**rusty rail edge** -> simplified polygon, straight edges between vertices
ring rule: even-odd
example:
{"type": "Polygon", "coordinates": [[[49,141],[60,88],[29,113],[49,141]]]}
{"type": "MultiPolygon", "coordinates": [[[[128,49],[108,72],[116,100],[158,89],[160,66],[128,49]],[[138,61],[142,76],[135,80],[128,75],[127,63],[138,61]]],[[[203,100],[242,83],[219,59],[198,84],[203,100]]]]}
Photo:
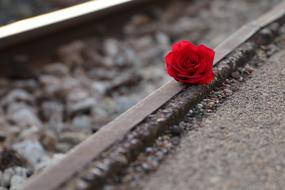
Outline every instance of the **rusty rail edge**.
{"type": "Polygon", "coordinates": [[[11,24],[0,26],[0,50],[7,47],[39,37],[46,35],[50,33],[76,25],[90,20],[98,17],[107,15],[114,12],[114,11],[119,10],[126,8],[131,8],[129,7],[149,0],[107,0],[109,1],[101,0],[96,0],[83,3],[70,7],[37,16],[30,18],[21,20],[11,24]]]}
{"type": "MultiPolygon", "coordinates": [[[[80,144],[69,152],[66,157],[55,165],[48,168],[39,175],[34,177],[27,183],[23,189],[28,190],[47,190],[62,189],[63,184],[90,164],[94,164],[93,162],[96,158],[100,157],[103,152],[109,150],[106,154],[112,152],[111,146],[122,140],[133,137],[129,132],[135,129],[139,129],[143,125],[142,121],[148,120],[151,114],[167,103],[171,105],[171,99],[180,93],[181,91],[186,92],[187,102],[183,101],[172,105],[173,109],[166,113],[161,112],[157,114],[163,115],[168,114],[165,120],[157,120],[154,124],[164,126],[167,122],[173,123],[185,113],[185,110],[205,96],[212,89],[227,77],[230,72],[243,62],[251,55],[253,50],[256,46],[251,43],[242,50],[236,51],[236,58],[224,59],[233,51],[251,38],[255,38],[255,40],[259,41],[257,45],[267,43],[265,39],[271,39],[278,28],[273,23],[282,20],[285,14],[285,1],[283,1],[270,11],[256,20],[245,25],[233,34],[216,48],[216,57],[214,63],[217,76],[213,84],[209,86],[188,86],[182,85],[172,80],[163,86],[109,123],[96,133],[80,144]],[[259,35],[254,35],[259,31],[266,27],[272,23],[269,33],[266,31],[259,35]]],[[[153,128],[153,130],[145,131],[143,126],[141,132],[146,139],[155,136],[160,132],[161,128],[155,128],[151,125],[147,128],[153,128]]],[[[105,169],[96,164],[96,170],[94,176],[94,185],[101,181],[102,176],[98,175],[105,169]]],[[[126,149],[133,151],[126,153],[130,159],[133,153],[136,156],[134,147],[138,147],[136,143],[140,144],[140,142],[132,142],[126,145],[126,149]]],[[[123,152],[117,151],[116,153],[120,154],[123,152]]],[[[126,160],[122,159],[122,165],[126,160]]],[[[122,157],[116,157],[119,159],[122,157]]]]}

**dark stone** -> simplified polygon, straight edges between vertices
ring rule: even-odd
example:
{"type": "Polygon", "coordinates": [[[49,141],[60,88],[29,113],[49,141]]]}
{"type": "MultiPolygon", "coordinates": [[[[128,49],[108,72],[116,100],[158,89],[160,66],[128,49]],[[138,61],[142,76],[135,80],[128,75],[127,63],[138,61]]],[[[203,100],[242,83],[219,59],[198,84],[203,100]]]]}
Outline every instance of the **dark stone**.
{"type": "Polygon", "coordinates": [[[176,136],[180,136],[183,132],[183,129],[178,125],[174,125],[170,127],[170,131],[172,135],[176,136]]]}
{"type": "Polygon", "coordinates": [[[27,161],[23,158],[15,151],[11,149],[5,148],[0,152],[0,170],[2,171],[8,168],[16,166],[25,166],[27,165],[27,161]]]}

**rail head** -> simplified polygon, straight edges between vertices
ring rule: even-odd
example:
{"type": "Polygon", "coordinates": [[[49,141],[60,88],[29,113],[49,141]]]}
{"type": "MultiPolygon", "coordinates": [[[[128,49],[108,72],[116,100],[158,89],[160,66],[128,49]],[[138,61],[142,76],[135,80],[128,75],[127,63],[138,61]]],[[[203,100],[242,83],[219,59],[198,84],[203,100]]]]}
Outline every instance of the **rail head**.
{"type": "Polygon", "coordinates": [[[103,16],[115,11],[123,8],[129,6],[148,1],[149,0],[93,0],[70,7],[48,13],[18,21],[4,26],[0,27],[0,50],[9,46],[29,40],[38,37],[49,34],[49,33],[69,27],[76,25],[76,24],[88,21],[97,17],[103,16]]]}

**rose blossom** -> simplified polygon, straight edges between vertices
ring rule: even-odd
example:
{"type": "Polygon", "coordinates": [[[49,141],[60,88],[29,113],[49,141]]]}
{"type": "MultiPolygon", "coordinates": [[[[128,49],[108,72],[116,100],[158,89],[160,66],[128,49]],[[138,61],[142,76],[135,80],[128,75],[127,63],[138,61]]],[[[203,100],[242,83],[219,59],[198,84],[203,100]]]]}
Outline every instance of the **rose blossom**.
{"type": "Polygon", "coordinates": [[[203,45],[196,46],[188,41],[184,40],[177,43],[172,46],[172,51],[167,54],[166,59],[166,65],[167,73],[171,76],[177,81],[184,83],[193,84],[209,84],[213,81],[214,77],[213,68],[213,63],[215,52],[211,49],[203,45]]]}

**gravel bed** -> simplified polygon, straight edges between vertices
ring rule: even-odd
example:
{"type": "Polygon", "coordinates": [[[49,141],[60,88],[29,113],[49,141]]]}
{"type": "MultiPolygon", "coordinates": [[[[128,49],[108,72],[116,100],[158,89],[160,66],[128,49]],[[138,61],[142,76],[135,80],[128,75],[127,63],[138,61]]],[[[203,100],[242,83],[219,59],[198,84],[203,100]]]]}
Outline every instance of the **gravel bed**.
{"type": "Polygon", "coordinates": [[[0,0],[0,26],[3,25],[11,23],[19,20],[38,15],[42,14],[62,8],[70,6],[86,1],[87,0],[0,0]]]}
{"type": "Polygon", "coordinates": [[[259,0],[250,1],[244,0],[238,2],[233,0],[195,1],[191,3],[182,0],[178,1],[171,0],[166,7],[151,7],[142,14],[134,15],[120,32],[120,37],[108,36],[95,36],[90,39],[78,40],[59,48],[54,62],[38,70],[38,77],[34,79],[18,80],[10,80],[6,78],[0,78],[0,121],[1,125],[0,136],[1,145],[0,162],[0,186],[4,189],[17,189],[28,177],[41,171],[49,165],[64,157],[65,153],[92,134],[97,131],[105,124],[170,79],[165,73],[163,59],[164,55],[169,48],[172,42],[182,39],[187,39],[198,43],[202,42],[213,47],[247,21],[257,17],[279,1],[259,0]]]}

